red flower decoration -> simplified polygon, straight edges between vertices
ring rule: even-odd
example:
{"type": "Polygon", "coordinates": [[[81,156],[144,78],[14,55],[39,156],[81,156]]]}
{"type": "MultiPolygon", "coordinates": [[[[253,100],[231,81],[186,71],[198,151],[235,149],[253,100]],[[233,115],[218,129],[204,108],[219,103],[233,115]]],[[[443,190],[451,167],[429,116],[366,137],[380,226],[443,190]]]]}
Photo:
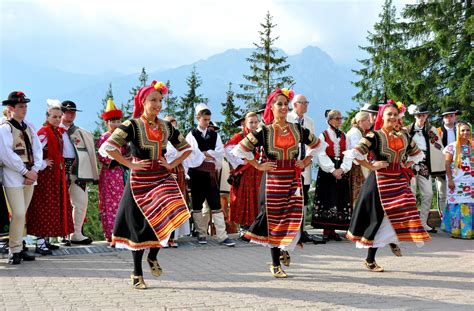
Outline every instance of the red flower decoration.
{"type": "Polygon", "coordinates": [[[461,189],[465,192],[470,192],[471,191],[471,187],[469,186],[465,186],[461,189]]]}

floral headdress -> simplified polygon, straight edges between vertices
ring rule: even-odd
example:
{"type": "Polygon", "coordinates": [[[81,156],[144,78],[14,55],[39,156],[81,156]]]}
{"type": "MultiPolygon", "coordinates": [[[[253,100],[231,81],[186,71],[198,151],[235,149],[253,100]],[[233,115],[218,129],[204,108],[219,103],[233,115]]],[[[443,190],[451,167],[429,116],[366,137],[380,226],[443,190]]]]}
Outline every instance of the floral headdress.
{"type": "Polygon", "coordinates": [[[145,86],[140,89],[136,95],[134,99],[134,107],[133,116],[131,117],[135,118],[139,117],[143,114],[144,110],[143,104],[146,98],[150,93],[151,92],[155,90],[158,91],[164,96],[168,93],[168,89],[166,85],[162,82],[158,82],[155,80],[153,80],[150,86],[145,86]]]}
{"type": "Polygon", "coordinates": [[[374,131],[382,128],[383,124],[383,114],[386,107],[395,105],[397,108],[401,117],[403,117],[405,113],[406,109],[405,105],[401,102],[395,102],[394,100],[390,99],[389,99],[385,105],[381,106],[378,112],[374,127],[374,131]]]}
{"type": "Polygon", "coordinates": [[[264,113],[263,119],[266,125],[270,124],[273,120],[274,118],[272,110],[271,112],[271,107],[276,96],[280,95],[284,95],[290,102],[293,99],[294,95],[294,91],[287,88],[279,89],[281,88],[276,88],[275,91],[270,94],[267,99],[266,106],[264,113]]]}

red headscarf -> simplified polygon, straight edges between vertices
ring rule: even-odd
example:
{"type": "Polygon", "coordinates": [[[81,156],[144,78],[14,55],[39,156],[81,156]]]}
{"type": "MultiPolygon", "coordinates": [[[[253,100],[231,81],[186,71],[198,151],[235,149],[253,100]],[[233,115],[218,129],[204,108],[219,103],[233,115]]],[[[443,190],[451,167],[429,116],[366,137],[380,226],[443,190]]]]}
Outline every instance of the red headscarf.
{"type": "Polygon", "coordinates": [[[374,130],[378,130],[382,128],[383,126],[383,114],[386,107],[395,105],[397,108],[400,114],[404,114],[406,110],[405,106],[403,103],[399,102],[395,103],[395,101],[391,99],[389,99],[385,105],[381,106],[378,112],[376,120],[374,126],[374,130]]]}
{"type": "Polygon", "coordinates": [[[263,119],[266,125],[270,124],[273,120],[274,118],[272,110],[271,112],[271,107],[276,96],[280,95],[284,95],[290,101],[293,99],[294,95],[294,91],[285,88],[281,89],[276,87],[275,91],[270,94],[267,99],[266,106],[264,113],[263,119]]]}
{"type": "Polygon", "coordinates": [[[159,91],[164,97],[168,92],[168,88],[166,86],[163,82],[158,82],[155,80],[153,80],[150,86],[145,86],[140,89],[136,95],[134,99],[134,103],[133,118],[137,118],[141,116],[142,115],[144,111],[144,107],[143,105],[146,98],[151,92],[151,91],[155,90],[159,91]]]}

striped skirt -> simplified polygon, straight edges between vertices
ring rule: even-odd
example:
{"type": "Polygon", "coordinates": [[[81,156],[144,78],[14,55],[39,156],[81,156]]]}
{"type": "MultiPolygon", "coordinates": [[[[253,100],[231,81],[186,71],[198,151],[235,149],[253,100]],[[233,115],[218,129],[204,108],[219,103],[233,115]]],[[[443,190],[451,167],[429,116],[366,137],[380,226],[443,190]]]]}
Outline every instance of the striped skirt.
{"type": "Polygon", "coordinates": [[[374,247],[382,246],[375,241],[376,235],[382,224],[384,218],[387,218],[395,234],[398,241],[419,242],[430,240],[428,233],[423,228],[416,206],[416,200],[402,171],[380,170],[370,174],[363,186],[355,208],[347,236],[347,238],[363,246],[374,247]]]}
{"type": "Polygon", "coordinates": [[[130,177],[130,181],[126,186],[124,192],[116,218],[112,243],[118,248],[124,248],[136,250],[153,247],[162,247],[166,245],[172,232],[179,227],[191,217],[182,194],[174,177],[162,166],[155,167],[147,171],[132,171],[130,177]]]}
{"type": "Polygon", "coordinates": [[[262,178],[260,189],[260,213],[244,236],[252,242],[270,247],[277,247],[292,250],[298,241],[303,217],[303,200],[300,177],[301,171],[295,167],[295,161],[275,161],[277,165],[276,169],[272,171],[267,171],[262,178]]]}

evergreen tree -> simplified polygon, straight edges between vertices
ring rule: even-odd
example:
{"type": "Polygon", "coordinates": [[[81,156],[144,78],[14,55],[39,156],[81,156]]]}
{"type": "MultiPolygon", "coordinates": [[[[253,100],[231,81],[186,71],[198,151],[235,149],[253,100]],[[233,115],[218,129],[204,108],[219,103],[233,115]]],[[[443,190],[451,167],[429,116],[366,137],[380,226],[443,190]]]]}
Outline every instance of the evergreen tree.
{"type": "Polygon", "coordinates": [[[139,81],[138,85],[132,88],[128,93],[132,96],[131,97],[127,102],[126,104],[121,105],[121,109],[123,113],[123,117],[124,119],[128,119],[132,118],[133,112],[134,102],[134,98],[135,96],[141,88],[147,85],[148,78],[148,74],[143,66],[141,73],[138,79],[139,81]]]}
{"type": "Polygon", "coordinates": [[[237,94],[237,98],[244,100],[247,106],[248,110],[253,111],[257,109],[261,104],[266,102],[267,96],[277,87],[283,88],[284,87],[291,88],[294,84],[294,79],[290,76],[284,76],[284,73],[288,70],[290,65],[286,63],[287,57],[283,56],[278,56],[278,51],[274,46],[275,41],[280,37],[272,37],[273,30],[277,25],[272,22],[273,17],[267,12],[264,23],[259,24],[264,28],[259,32],[260,40],[258,43],[253,43],[256,49],[247,60],[250,64],[251,74],[242,76],[249,82],[238,86],[245,92],[241,94],[237,94]]]}
{"type": "Polygon", "coordinates": [[[102,133],[106,132],[108,130],[107,126],[105,122],[102,118],[102,114],[105,111],[108,99],[112,99],[113,101],[113,96],[112,85],[110,82],[105,96],[104,97],[101,101],[102,105],[100,110],[97,114],[98,120],[94,122],[96,123],[96,128],[93,133],[94,139],[98,139],[102,133]]]}
{"type": "Polygon", "coordinates": [[[234,99],[234,93],[232,90],[232,84],[233,83],[229,82],[229,88],[226,94],[226,102],[222,103],[221,104],[223,108],[221,112],[224,117],[223,121],[218,123],[219,127],[221,128],[220,133],[221,136],[224,142],[230,139],[234,133],[238,131],[234,124],[236,120],[240,119],[242,113],[239,107],[235,104],[234,99]]]}
{"type": "Polygon", "coordinates": [[[375,24],[373,33],[369,31],[367,38],[370,45],[365,47],[358,46],[369,54],[369,58],[357,61],[362,64],[363,68],[352,71],[362,78],[358,81],[353,83],[360,91],[352,98],[361,103],[374,103],[392,98],[399,100],[403,92],[402,78],[400,80],[400,68],[401,64],[399,54],[403,44],[403,37],[397,22],[396,9],[392,4],[392,0],[386,0],[384,4],[380,16],[380,21],[375,24]]]}
{"type": "MultiPolygon", "coordinates": [[[[163,105],[162,114],[164,118],[167,115],[172,115],[176,117],[176,113],[178,110],[179,105],[177,96],[173,96],[173,91],[172,91],[170,86],[171,86],[169,79],[166,83],[166,85],[168,89],[168,93],[163,99],[163,105]]],[[[178,119],[176,120],[179,121],[178,119]]]]}
{"type": "Polygon", "coordinates": [[[472,36],[474,32],[474,22],[472,0],[465,1],[428,1],[406,6],[402,14],[407,21],[402,24],[408,48],[401,54],[405,66],[404,74],[407,78],[407,91],[415,103],[425,103],[434,114],[439,116],[443,107],[454,106],[463,112],[462,118],[469,120],[474,119],[473,87],[474,83],[472,65],[474,61],[474,51],[472,47],[472,36]]]}
{"type": "Polygon", "coordinates": [[[196,70],[194,65],[189,77],[187,77],[186,82],[189,89],[188,90],[184,97],[181,97],[181,109],[176,111],[176,116],[178,123],[179,130],[184,134],[190,131],[195,125],[195,106],[200,103],[207,103],[208,99],[204,98],[202,94],[197,94],[197,89],[202,85],[202,81],[199,75],[196,70]]]}

